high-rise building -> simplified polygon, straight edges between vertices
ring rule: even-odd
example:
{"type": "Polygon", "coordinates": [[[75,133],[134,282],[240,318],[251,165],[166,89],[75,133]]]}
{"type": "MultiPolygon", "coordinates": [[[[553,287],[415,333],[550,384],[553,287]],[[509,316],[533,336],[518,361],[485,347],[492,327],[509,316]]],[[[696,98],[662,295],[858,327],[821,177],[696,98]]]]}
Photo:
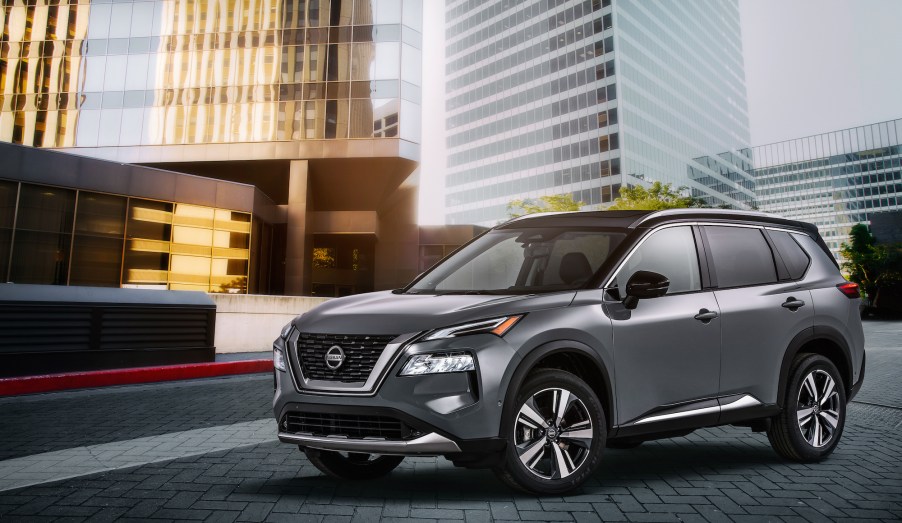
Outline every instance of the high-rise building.
{"type": "Polygon", "coordinates": [[[710,205],[751,206],[754,196],[749,157],[749,129],[739,19],[738,0],[650,1],[626,0],[541,0],[532,2],[448,0],[446,10],[446,55],[447,133],[446,216],[448,223],[493,224],[506,217],[506,206],[511,200],[553,194],[571,194],[590,208],[602,208],[618,196],[620,186],[658,181],[684,187],[710,205]]]}
{"type": "MultiPolygon", "coordinates": [[[[62,220],[42,224],[48,234],[70,235],[90,219],[78,214],[106,194],[119,240],[125,242],[105,285],[219,290],[332,295],[398,286],[419,272],[416,203],[420,127],[422,0],[74,0],[3,2],[0,11],[0,141],[253,185],[263,192],[258,196],[229,184],[217,185],[159,171],[160,184],[146,183],[154,173],[142,170],[142,184],[125,186],[129,174],[108,175],[112,164],[86,163],[67,179],[55,171],[43,179],[31,172],[3,170],[0,192],[14,217],[30,215],[23,202],[58,210],[62,220]],[[250,199],[199,196],[202,187],[238,192],[250,199]],[[255,278],[254,266],[278,277],[255,278]],[[70,202],[57,205],[61,194],[70,202]]],[[[0,259],[48,258],[46,267],[57,267],[68,248],[28,240],[12,221],[9,242],[0,241],[0,259]]],[[[78,282],[67,266],[63,272],[33,274],[32,283],[78,282]]],[[[1,281],[21,279],[8,262],[1,281]]],[[[6,153],[36,158],[15,148],[3,148],[6,153]]]]}
{"type": "Polygon", "coordinates": [[[849,241],[849,233],[852,226],[859,223],[869,223],[875,213],[902,210],[902,119],[893,120],[755,147],[753,151],[754,174],[756,181],[757,202],[761,210],[816,224],[834,255],[838,258],[841,244],[849,241]]]}

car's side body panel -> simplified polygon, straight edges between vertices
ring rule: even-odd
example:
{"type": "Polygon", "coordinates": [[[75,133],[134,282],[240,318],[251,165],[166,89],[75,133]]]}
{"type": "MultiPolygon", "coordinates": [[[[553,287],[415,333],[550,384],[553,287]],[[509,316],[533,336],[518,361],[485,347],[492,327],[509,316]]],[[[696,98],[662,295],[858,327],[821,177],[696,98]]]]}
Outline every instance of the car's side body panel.
{"type": "Polygon", "coordinates": [[[763,403],[776,404],[782,357],[790,343],[797,334],[811,327],[814,314],[814,309],[809,291],[799,289],[795,281],[778,284],[719,290],[714,293],[721,310],[721,325],[723,337],[721,374],[719,395],[750,394],[763,403]],[[781,306],[789,300],[803,301],[805,305],[793,310],[781,306]]]}

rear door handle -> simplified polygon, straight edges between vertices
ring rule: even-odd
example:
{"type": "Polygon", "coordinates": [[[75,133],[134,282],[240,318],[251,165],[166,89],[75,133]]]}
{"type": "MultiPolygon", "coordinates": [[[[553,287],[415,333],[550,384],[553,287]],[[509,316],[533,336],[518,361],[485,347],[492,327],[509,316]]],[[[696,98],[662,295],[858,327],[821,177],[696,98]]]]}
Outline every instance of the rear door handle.
{"type": "Polygon", "coordinates": [[[710,322],[710,321],[718,316],[718,313],[714,311],[709,311],[708,309],[702,308],[697,315],[694,316],[694,319],[701,321],[706,324],[710,322]]]}
{"type": "Polygon", "coordinates": [[[805,305],[805,301],[795,299],[794,297],[789,297],[781,306],[790,310],[794,311],[801,307],[805,305]]]}

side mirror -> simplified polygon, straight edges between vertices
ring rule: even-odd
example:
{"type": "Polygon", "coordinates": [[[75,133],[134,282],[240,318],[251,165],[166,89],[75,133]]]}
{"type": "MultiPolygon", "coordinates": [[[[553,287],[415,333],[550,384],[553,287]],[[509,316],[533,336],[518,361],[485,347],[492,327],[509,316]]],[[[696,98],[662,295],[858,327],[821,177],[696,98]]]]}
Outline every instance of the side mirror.
{"type": "Polygon", "coordinates": [[[649,271],[638,271],[631,276],[626,285],[626,297],[623,301],[624,306],[628,309],[635,309],[638,304],[639,299],[643,299],[660,297],[665,295],[669,287],[669,279],[665,276],[661,274],[649,271]]]}

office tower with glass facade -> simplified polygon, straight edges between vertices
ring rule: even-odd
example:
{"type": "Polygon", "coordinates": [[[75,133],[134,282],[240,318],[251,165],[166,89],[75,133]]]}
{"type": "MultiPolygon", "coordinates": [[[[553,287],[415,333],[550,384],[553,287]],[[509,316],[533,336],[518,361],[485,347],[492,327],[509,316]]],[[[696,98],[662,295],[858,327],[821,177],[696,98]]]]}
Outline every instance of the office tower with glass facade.
{"type": "MultiPolygon", "coordinates": [[[[56,150],[127,164],[136,164],[256,186],[277,210],[266,223],[270,241],[258,245],[279,277],[255,292],[340,294],[395,286],[418,273],[415,164],[419,160],[422,0],[73,0],[4,3],[0,10],[0,141],[56,150]]],[[[127,228],[145,235],[131,239],[126,229],[120,285],[173,287],[173,273],[213,291],[249,270],[212,253],[250,248],[244,267],[253,264],[257,215],[234,222],[235,208],[191,207],[192,177],[179,177],[173,193],[160,198],[157,207],[123,200],[127,228]],[[222,232],[239,229],[249,237],[240,241],[222,232]]],[[[27,259],[39,252],[19,235],[0,258],[27,259]]],[[[75,185],[59,187],[71,191],[73,210],[91,205],[75,185]]],[[[101,192],[128,198],[145,196],[115,185],[115,179],[101,192]]],[[[31,189],[16,187],[16,198],[29,197],[31,189]]],[[[59,234],[72,224],[61,220],[59,234]]],[[[12,173],[5,181],[21,183],[12,173]]]]}
{"type": "Polygon", "coordinates": [[[902,119],[889,121],[760,146],[753,148],[754,175],[756,179],[757,202],[761,210],[816,224],[821,234],[834,254],[838,259],[841,243],[849,241],[849,232],[852,226],[859,223],[869,223],[875,213],[902,210],[902,119]]]}
{"type": "Polygon", "coordinates": [[[526,2],[451,0],[446,3],[446,57],[447,131],[446,216],[448,223],[494,224],[506,218],[506,205],[511,200],[553,194],[571,194],[590,208],[602,208],[618,196],[620,186],[659,181],[689,188],[690,193],[713,205],[748,207],[755,197],[750,169],[749,130],[740,31],[738,1],[543,0],[526,2]]]}

